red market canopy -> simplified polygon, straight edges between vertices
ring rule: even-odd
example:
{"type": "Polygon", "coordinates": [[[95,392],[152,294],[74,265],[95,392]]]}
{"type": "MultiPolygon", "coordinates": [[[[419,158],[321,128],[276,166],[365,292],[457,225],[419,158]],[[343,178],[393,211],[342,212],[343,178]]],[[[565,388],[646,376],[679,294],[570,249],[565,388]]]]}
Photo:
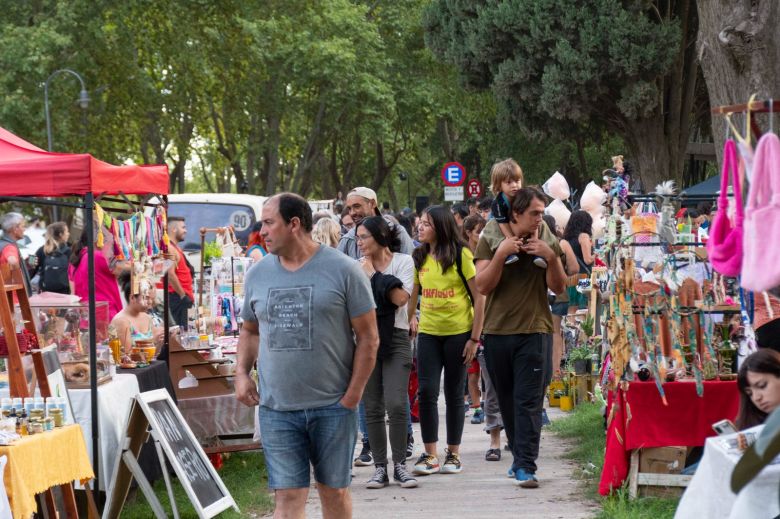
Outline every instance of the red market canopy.
{"type": "Polygon", "coordinates": [[[88,154],[76,154],[48,152],[37,147],[0,127],[0,196],[57,196],[84,195],[90,192],[96,195],[105,193],[114,194],[118,193],[142,195],[147,194],[168,194],[169,189],[168,169],[166,165],[155,165],[149,166],[127,165],[115,166],[99,160],[88,154]]]}

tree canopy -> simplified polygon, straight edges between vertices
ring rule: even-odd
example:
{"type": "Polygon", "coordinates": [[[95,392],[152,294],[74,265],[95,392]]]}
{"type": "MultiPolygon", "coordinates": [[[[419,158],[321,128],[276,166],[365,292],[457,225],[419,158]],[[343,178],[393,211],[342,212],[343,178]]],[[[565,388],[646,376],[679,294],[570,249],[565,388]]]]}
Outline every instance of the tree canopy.
{"type": "Polygon", "coordinates": [[[680,176],[696,95],[697,61],[692,42],[696,38],[697,20],[695,5],[689,0],[666,2],[605,0],[582,2],[574,0],[518,0],[499,2],[484,0],[434,0],[425,13],[426,41],[437,57],[457,67],[465,84],[474,88],[491,89],[508,121],[527,134],[538,138],[563,137],[573,138],[606,130],[623,138],[632,160],[647,184],[680,176]]]}
{"type": "Polygon", "coordinates": [[[512,155],[522,163],[529,182],[541,182],[557,169],[576,171],[584,178],[599,171],[614,151],[590,145],[601,139],[602,129],[573,135],[558,131],[554,139],[538,144],[502,122],[503,105],[490,94],[461,86],[455,66],[439,62],[425,44],[423,15],[430,0],[362,1],[353,0],[283,1],[128,0],[116,3],[105,0],[10,2],[0,22],[0,125],[41,146],[46,140],[42,85],[53,71],[68,67],[84,77],[91,100],[87,111],[75,104],[80,89],[73,77],[63,74],[51,80],[49,93],[54,151],[90,152],[106,161],[168,163],[173,191],[243,191],[265,195],[288,188],[310,197],[333,197],[357,185],[370,185],[397,207],[406,205],[407,184],[398,177],[402,171],[410,175],[410,193],[442,197],[439,170],[446,161],[457,160],[466,165],[470,176],[486,181],[492,162],[512,155]]]}

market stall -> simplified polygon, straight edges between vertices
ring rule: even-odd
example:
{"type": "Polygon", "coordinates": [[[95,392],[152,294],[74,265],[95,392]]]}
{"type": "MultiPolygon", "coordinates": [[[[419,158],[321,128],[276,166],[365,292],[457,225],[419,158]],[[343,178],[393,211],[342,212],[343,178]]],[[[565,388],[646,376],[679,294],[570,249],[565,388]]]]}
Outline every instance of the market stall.
{"type": "MultiPolygon", "coordinates": [[[[167,166],[110,165],[87,154],[68,154],[47,152],[0,128],[0,177],[3,181],[0,185],[0,200],[77,208],[84,211],[85,232],[89,238],[87,242],[88,279],[90,288],[95,286],[95,271],[94,254],[96,245],[94,237],[100,239],[102,233],[96,231],[95,222],[102,226],[106,220],[98,201],[110,201],[105,194],[119,194],[121,202],[131,203],[127,195],[145,196],[155,194],[167,194],[169,188],[167,166]],[[84,197],[81,201],[75,202],[28,197],[84,197]]],[[[98,363],[95,296],[92,288],[89,295],[87,316],[88,334],[88,363],[93,463],[95,477],[99,480],[99,443],[100,433],[98,401],[98,363]]],[[[11,350],[18,352],[15,334],[5,334],[11,350]]],[[[167,304],[167,293],[166,289],[164,314],[165,324],[165,343],[168,339],[167,304]]],[[[145,244],[151,244],[156,239],[152,236],[145,244]]],[[[144,223],[138,218],[139,227],[144,223]]],[[[152,229],[148,224],[144,229],[152,229]]],[[[140,201],[142,207],[146,202],[140,201]]]]}

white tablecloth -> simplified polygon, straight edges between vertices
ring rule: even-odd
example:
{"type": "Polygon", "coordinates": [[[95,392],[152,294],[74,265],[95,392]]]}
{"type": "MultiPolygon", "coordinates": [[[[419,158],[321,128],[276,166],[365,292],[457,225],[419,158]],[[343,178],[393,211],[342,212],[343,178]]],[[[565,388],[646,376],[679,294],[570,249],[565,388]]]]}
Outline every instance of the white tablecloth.
{"type": "MultiPolygon", "coordinates": [[[[116,463],[120,454],[120,443],[125,436],[126,430],[126,424],[132,400],[139,392],[139,387],[135,375],[129,374],[116,374],[111,381],[98,387],[98,402],[100,446],[99,463],[100,490],[106,490],[105,482],[110,480],[116,463]]],[[[90,393],[90,389],[69,389],[69,394],[76,421],[81,427],[86,443],[90,459],[93,460],[92,451],[92,427],[90,393]]]]}
{"type": "MultiPolygon", "coordinates": [[[[675,515],[675,519],[746,519],[774,519],[780,512],[778,501],[778,487],[780,483],[780,465],[769,465],[737,495],[730,490],[730,482],[733,469],[739,460],[739,455],[729,453],[721,443],[722,439],[734,438],[735,434],[707,438],[702,459],[693,478],[682,497],[675,515]]],[[[763,426],[747,429],[758,434],[763,426]]]]}

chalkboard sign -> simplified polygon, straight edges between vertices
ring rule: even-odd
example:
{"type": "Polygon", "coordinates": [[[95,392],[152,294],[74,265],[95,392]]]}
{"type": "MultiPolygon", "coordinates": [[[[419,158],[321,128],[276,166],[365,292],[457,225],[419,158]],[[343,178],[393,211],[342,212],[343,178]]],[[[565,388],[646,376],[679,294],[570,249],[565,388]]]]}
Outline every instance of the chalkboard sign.
{"type": "Polygon", "coordinates": [[[187,424],[176,415],[178,411],[171,399],[157,400],[146,403],[152,412],[151,416],[147,415],[151,420],[157,422],[157,426],[152,425],[152,433],[162,442],[164,447],[168,446],[173,456],[168,458],[176,461],[182,470],[183,474],[177,472],[181,481],[187,481],[201,508],[206,509],[229,495],[216,474],[212,475],[213,467],[205,456],[200,446],[194,439],[187,424]]]}
{"type": "MultiPolygon", "coordinates": [[[[102,517],[118,517],[127,495],[131,478],[138,480],[157,517],[164,517],[160,506],[143,474],[135,461],[146,438],[148,430],[159,445],[177,475],[182,486],[200,518],[210,518],[231,507],[238,511],[236,504],[166,389],[159,389],[137,394],[127,422],[127,435],[120,460],[116,465],[107,504],[102,517]]],[[[166,482],[171,499],[172,495],[166,472],[166,482]]]]}

